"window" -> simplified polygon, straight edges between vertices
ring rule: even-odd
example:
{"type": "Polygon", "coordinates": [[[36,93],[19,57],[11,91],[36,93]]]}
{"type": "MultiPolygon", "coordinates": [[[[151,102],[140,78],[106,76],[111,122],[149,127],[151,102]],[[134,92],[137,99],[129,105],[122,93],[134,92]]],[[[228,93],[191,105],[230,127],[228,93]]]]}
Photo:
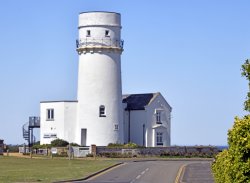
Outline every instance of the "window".
{"type": "Polygon", "coordinates": [[[156,137],[156,144],[159,145],[163,145],[163,133],[161,132],[157,132],[156,137]]]}
{"type": "Polygon", "coordinates": [[[117,124],[114,125],[114,130],[119,130],[119,125],[117,124]]]}
{"type": "Polygon", "coordinates": [[[54,120],[54,109],[47,109],[47,120],[54,120]]]}
{"type": "Polygon", "coordinates": [[[86,36],[89,37],[91,36],[91,31],[89,30],[86,31],[86,36]]]}
{"type": "Polygon", "coordinates": [[[106,117],[105,110],[105,106],[103,105],[102,104],[99,108],[99,117],[106,117]]]}
{"type": "Polygon", "coordinates": [[[161,111],[156,111],[156,123],[161,124],[161,111]]]}
{"type": "Polygon", "coordinates": [[[110,37],[110,33],[109,30],[105,30],[105,35],[106,37],[110,37]]]}

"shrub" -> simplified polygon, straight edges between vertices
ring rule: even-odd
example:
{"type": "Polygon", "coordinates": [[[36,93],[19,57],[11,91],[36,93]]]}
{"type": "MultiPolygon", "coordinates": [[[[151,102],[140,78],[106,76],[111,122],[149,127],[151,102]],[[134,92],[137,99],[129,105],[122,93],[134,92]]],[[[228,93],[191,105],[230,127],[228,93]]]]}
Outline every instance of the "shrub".
{"type": "Polygon", "coordinates": [[[7,150],[8,148],[9,152],[19,152],[19,146],[23,146],[21,145],[7,145],[6,148],[7,150]]]}
{"type": "Polygon", "coordinates": [[[107,147],[112,148],[140,148],[140,146],[134,143],[130,142],[126,144],[113,143],[109,143],[107,147]]]}
{"type": "Polygon", "coordinates": [[[250,182],[250,114],[241,119],[236,116],[234,125],[232,129],[228,131],[228,142],[229,146],[228,150],[225,150],[218,154],[214,163],[212,167],[216,181],[218,183],[243,183],[250,182]]]}
{"type": "Polygon", "coordinates": [[[52,141],[51,142],[51,146],[54,147],[66,147],[69,143],[66,141],[62,139],[56,139],[52,141]]]}
{"type": "Polygon", "coordinates": [[[134,143],[130,142],[126,144],[125,143],[124,147],[129,148],[138,148],[140,146],[134,143]]]}
{"type": "Polygon", "coordinates": [[[70,143],[71,146],[75,146],[79,147],[80,145],[76,143],[70,143]]]}
{"type": "Polygon", "coordinates": [[[92,154],[87,154],[86,157],[94,157],[94,155],[92,154]]]}
{"type": "MultiPolygon", "coordinates": [[[[250,183],[250,114],[241,119],[237,117],[236,118],[232,129],[228,131],[228,146],[229,144],[228,150],[225,150],[217,155],[216,160],[212,167],[216,181],[218,183],[250,183]]],[[[242,76],[246,77],[248,81],[248,85],[250,90],[250,60],[246,60],[242,67],[242,76]]],[[[250,91],[248,91],[246,100],[244,104],[244,109],[250,113],[250,91]]]]}
{"type": "Polygon", "coordinates": [[[44,149],[51,148],[51,144],[46,144],[38,145],[40,144],[36,144],[32,146],[32,149],[44,149]]]}
{"type": "Polygon", "coordinates": [[[117,148],[125,146],[123,145],[125,144],[113,143],[109,143],[107,147],[112,148],[117,148]]]}

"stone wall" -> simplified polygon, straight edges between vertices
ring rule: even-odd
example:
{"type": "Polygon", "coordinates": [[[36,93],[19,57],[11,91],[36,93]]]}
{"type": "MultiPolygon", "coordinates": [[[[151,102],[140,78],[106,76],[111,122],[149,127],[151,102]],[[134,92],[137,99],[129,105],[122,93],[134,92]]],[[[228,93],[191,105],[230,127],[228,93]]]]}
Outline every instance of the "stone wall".
{"type": "Polygon", "coordinates": [[[145,156],[212,156],[218,153],[219,149],[213,146],[179,146],[159,147],[153,147],[143,148],[133,149],[115,148],[111,148],[102,146],[98,146],[96,147],[97,155],[104,155],[108,153],[119,154],[123,154],[127,153],[145,156]]]}

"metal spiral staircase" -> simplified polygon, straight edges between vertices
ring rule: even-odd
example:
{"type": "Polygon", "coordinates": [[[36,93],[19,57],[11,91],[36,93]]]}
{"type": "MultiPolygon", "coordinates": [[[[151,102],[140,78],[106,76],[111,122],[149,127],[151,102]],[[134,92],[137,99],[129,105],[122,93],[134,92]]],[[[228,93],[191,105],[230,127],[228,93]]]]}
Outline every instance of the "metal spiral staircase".
{"type": "Polygon", "coordinates": [[[34,117],[29,117],[29,122],[26,123],[22,126],[23,136],[24,139],[27,140],[29,148],[30,147],[36,142],[36,139],[34,135],[33,134],[33,129],[36,128],[40,128],[40,117],[36,117],[32,116],[34,117]]]}

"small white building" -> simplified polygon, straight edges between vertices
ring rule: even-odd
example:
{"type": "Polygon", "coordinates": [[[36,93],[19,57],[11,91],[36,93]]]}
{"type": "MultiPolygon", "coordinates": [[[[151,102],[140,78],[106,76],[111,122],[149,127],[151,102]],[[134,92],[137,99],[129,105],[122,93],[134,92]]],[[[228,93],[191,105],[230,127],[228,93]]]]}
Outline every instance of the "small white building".
{"type": "Polygon", "coordinates": [[[125,95],[123,96],[124,110],[124,125],[125,143],[129,142],[133,142],[140,145],[147,147],[166,146],[170,146],[170,128],[171,112],[172,108],[171,107],[160,93],[149,93],[145,94],[137,94],[125,95]]]}
{"type": "Polygon", "coordinates": [[[131,142],[148,147],[163,146],[170,146],[170,121],[171,107],[166,101],[160,93],[136,94],[126,95],[122,96],[121,71],[121,55],[123,51],[123,40],[121,40],[121,19],[120,14],[112,12],[85,12],[79,14],[79,38],[77,41],[77,50],[79,57],[78,80],[77,101],[44,101],[40,103],[40,144],[48,144],[54,139],[59,138],[85,146],[89,146],[93,144],[100,146],[105,146],[111,143],[124,143],[131,142]]]}
{"type": "Polygon", "coordinates": [[[69,142],[75,142],[76,120],[77,114],[76,116],[77,108],[77,101],[42,101],[44,102],[40,102],[40,144],[50,144],[51,141],[56,139],[58,138],[66,140],[69,142]]]}

